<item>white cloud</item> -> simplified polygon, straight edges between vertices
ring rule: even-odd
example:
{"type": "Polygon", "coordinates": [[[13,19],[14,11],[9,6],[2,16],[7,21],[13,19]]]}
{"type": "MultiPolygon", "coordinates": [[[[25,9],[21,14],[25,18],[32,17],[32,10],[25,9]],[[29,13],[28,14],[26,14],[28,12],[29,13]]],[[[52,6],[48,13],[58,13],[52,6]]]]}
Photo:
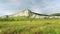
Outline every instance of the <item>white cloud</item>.
{"type": "Polygon", "coordinates": [[[5,0],[1,1],[0,2],[0,15],[6,15],[14,13],[18,11],[20,9],[18,9],[21,5],[22,3],[20,1],[16,0],[7,0],[6,2],[2,2],[5,0]]]}
{"type": "Polygon", "coordinates": [[[0,14],[5,14],[3,15],[8,14],[9,14],[17,12],[20,10],[27,9],[25,8],[29,8],[34,12],[47,14],[56,13],[60,13],[60,0],[1,0],[0,3],[0,14]]]}
{"type": "MultiPolygon", "coordinates": [[[[31,9],[35,11],[34,12],[42,13],[47,14],[56,13],[60,13],[60,2],[57,0],[42,0],[41,3],[42,4],[37,4],[39,3],[35,4],[34,3],[36,2],[33,2],[34,6],[33,4],[31,7],[31,9]]],[[[32,1],[33,0],[31,0],[31,1],[32,1]]]]}
{"type": "Polygon", "coordinates": [[[36,5],[34,5],[29,8],[34,12],[39,13],[43,13],[42,9],[38,6],[36,5]]]}
{"type": "Polygon", "coordinates": [[[12,14],[14,13],[8,10],[0,10],[0,15],[7,15],[12,14]]]}
{"type": "Polygon", "coordinates": [[[21,2],[20,2],[16,0],[9,0],[8,2],[2,3],[1,1],[0,6],[1,8],[0,9],[3,8],[3,9],[12,10],[16,9],[21,6],[21,2]]]}

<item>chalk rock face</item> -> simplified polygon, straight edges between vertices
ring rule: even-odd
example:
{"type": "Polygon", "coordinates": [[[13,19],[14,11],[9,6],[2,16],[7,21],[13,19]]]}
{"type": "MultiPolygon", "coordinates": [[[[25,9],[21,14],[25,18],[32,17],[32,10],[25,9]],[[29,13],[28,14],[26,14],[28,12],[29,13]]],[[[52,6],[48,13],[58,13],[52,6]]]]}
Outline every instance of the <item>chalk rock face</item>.
{"type": "Polygon", "coordinates": [[[27,9],[27,10],[20,11],[19,13],[14,14],[12,15],[16,17],[17,16],[29,16],[29,15],[31,11],[27,9]]]}
{"type": "Polygon", "coordinates": [[[31,11],[32,10],[26,9],[28,10],[24,10],[12,15],[11,18],[13,16],[14,17],[23,16],[32,18],[36,17],[34,18],[39,18],[41,14],[36,13],[31,11]]]}
{"type": "Polygon", "coordinates": [[[21,11],[17,13],[11,15],[7,15],[3,16],[4,18],[8,16],[9,17],[17,17],[20,16],[18,17],[23,16],[33,18],[40,18],[42,16],[47,16],[45,14],[41,14],[30,11],[32,10],[27,9],[22,11],[21,11]]]}

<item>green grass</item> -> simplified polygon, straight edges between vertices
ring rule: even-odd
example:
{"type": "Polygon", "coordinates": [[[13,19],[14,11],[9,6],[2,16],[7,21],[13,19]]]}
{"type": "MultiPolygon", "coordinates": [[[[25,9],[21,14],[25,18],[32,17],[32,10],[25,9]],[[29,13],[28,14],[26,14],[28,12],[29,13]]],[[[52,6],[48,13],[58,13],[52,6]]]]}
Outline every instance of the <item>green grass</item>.
{"type": "Polygon", "coordinates": [[[0,34],[60,34],[60,19],[34,19],[32,22],[28,20],[29,21],[0,21],[0,34]]]}

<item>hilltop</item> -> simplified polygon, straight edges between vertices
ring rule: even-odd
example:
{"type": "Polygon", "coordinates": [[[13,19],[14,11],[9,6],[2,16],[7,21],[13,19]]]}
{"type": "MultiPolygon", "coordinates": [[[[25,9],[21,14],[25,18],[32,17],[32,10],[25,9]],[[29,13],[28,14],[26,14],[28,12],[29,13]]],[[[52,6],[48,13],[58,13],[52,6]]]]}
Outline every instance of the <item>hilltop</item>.
{"type": "Polygon", "coordinates": [[[41,16],[49,16],[45,14],[42,14],[36,13],[28,9],[25,10],[23,10],[14,14],[10,15],[5,15],[4,17],[8,16],[9,17],[16,17],[20,16],[31,17],[31,18],[36,17],[37,18],[41,16]]]}
{"type": "Polygon", "coordinates": [[[23,10],[11,15],[8,15],[2,16],[3,18],[8,17],[16,17],[20,16],[18,17],[23,16],[33,18],[40,18],[42,16],[60,16],[60,13],[56,13],[50,14],[50,15],[37,13],[32,11],[28,9],[24,9],[26,10],[23,10]]]}

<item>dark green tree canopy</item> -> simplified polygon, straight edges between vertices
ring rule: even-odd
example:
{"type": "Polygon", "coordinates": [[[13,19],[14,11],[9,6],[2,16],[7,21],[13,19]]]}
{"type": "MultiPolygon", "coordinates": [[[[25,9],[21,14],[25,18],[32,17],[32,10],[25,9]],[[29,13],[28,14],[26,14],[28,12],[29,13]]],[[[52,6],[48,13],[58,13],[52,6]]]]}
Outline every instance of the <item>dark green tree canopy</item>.
{"type": "Polygon", "coordinates": [[[60,13],[55,13],[53,14],[49,14],[52,16],[60,16],[60,13]]]}

